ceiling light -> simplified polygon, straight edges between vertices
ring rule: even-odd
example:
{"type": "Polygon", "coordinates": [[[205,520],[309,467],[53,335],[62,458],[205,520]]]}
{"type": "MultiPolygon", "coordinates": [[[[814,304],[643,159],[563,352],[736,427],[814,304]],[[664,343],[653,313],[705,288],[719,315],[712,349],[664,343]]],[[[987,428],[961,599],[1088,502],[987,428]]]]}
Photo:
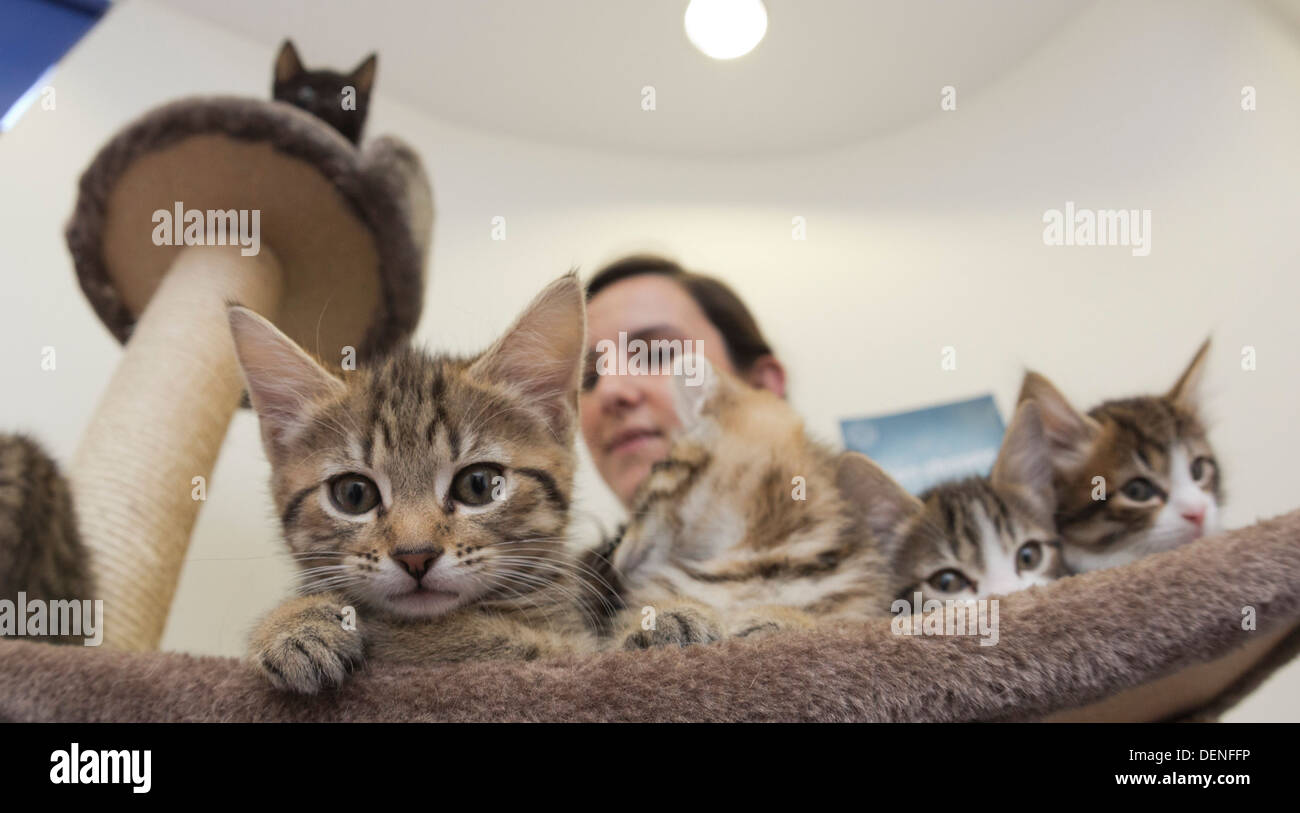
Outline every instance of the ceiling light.
{"type": "Polygon", "coordinates": [[[767,12],[761,0],[691,0],[685,13],[685,28],[688,38],[700,51],[713,58],[723,60],[736,58],[748,53],[763,39],[767,29],[767,12]]]}

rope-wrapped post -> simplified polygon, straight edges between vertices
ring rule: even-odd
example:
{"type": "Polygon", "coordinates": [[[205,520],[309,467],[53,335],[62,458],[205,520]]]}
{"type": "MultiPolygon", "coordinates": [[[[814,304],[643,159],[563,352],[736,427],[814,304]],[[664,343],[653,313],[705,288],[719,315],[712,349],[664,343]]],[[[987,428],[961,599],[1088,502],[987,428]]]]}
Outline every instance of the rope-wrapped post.
{"type": "Polygon", "coordinates": [[[242,398],[243,385],[227,323],[226,303],[234,300],[274,319],[284,287],[280,265],[269,250],[243,257],[238,246],[196,247],[183,249],[135,326],[124,355],[85,432],[69,473],[74,499],[96,579],[96,598],[104,599],[104,647],[147,651],[158,647],[201,502],[194,498],[196,476],[208,481],[233,414],[242,398]]]}
{"type": "Polygon", "coordinates": [[[147,113],[110,139],[83,174],[67,237],[79,282],[95,313],[127,348],[68,472],[96,595],[104,601],[104,645],[118,649],[155,650],[160,642],[201,500],[194,499],[195,477],[208,478],[243,390],[225,310],[232,300],[253,309],[316,355],[351,370],[410,334],[422,306],[432,209],[431,190],[417,155],[394,138],[375,138],[361,151],[316,117],[283,103],[224,97],[199,97],[170,103],[147,113]]]}

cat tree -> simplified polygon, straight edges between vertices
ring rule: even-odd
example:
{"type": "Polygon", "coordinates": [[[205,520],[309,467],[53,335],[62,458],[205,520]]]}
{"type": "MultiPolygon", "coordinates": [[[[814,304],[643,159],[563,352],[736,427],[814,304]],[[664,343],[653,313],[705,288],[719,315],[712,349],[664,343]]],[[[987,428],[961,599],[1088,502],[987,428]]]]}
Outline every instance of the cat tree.
{"type": "Polygon", "coordinates": [[[223,305],[231,297],[261,312],[329,362],[351,344],[363,358],[409,332],[420,312],[431,197],[418,161],[398,143],[380,138],[359,153],[319,121],[284,105],[236,99],[195,99],[160,108],[126,129],[103,150],[86,173],[68,237],[83,288],[101,318],[128,347],[71,467],[82,532],[93,548],[93,568],[105,606],[105,647],[94,649],[0,638],[0,721],[533,720],[892,720],[1139,720],[1213,718],[1300,651],[1300,510],[1119,567],[1072,577],[1007,596],[1000,606],[999,644],[985,647],[978,638],[895,636],[888,618],[831,630],[815,630],[680,649],[606,653],[551,662],[475,662],[414,667],[372,664],[335,691],[309,698],[274,691],[246,662],[143,650],[156,649],[198,505],[191,497],[193,476],[207,476],[240,395],[223,305]],[[237,247],[155,246],[153,214],[179,202],[187,209],[261,209],[261,253],[246,257],[237,247]]]}
{"type": "Polygon", "coordinates": [[[23,721],[847,721],[1161,720],[1213,719],[1300,651],[1300,510],[1274,519],[1212,537],[1111,570],[1096,571],[1016,593],[1001,600],[998,645],[984,646],[973,636],[920,637],[893,635],[890,618],[826,631],[805,631],[691,647],[605,654],[539,662],[475,662],[418,666],[371,665],[338,688],[310,698],[276,691],[251,666],[236,659],[168,653],[110,652],[0,639],[0,720],[23,721]],[[1247,605],[1254,610],[1254,624],[1244,624],[1247,605]]]}
{"type": "Polygon", "coordinates": [[[224,308],[232,300],[261,313],[328,363],[365,359],[409,334],[420,316],[433,205],[429,186],[416,155],[393,138],[374,139],[361,151],[309,114],[281,103],[235,98],[193,98],[155,109],[124,129],[102,149],[83,175],[67,238],[81,286],[101,320],[127,348],[69,466],[73,496],[106,616],[105,647],[149,651],[159,644],[200,503],[198,488],[206,482],[243,391],[224,308]]]}

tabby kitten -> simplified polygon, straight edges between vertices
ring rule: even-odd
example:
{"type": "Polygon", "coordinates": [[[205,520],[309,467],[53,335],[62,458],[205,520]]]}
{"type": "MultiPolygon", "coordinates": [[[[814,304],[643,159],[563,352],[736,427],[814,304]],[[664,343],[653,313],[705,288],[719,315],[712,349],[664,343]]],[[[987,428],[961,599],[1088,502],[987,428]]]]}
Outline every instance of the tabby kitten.
{"type": "Polygon", "coordinates": [[[656,464],[634,498],[630,522],[609,557],[631,619],[624,618],[624,648],[700,643],[791,627],[805,627],[826,619],[854,619],[887,613],[890,595],[885,562],[869,529],[872,484],[889,478],[860,453],[837,454],[809,437],[799,417],[787,403],[769,391],[754,389],[706,364],[703,385],[693,387],[677,378],[677,408],[681,422],[667,459],[656,464]],[[647,605],[656,608],[652,630],[635,623],[647,605]]]}
{"type": "Polygon", "coordinates": [[[377,66],[377,54],[372,53],[350,73],[344,74],[329,70],[305,70],[292,42],[286,39],[276,59],[272,93],[273,99],[293,105],[314,115],[328,123],[354,144],[359,144],[366,117],[377,66]],[[355,105],[350,110],[344,107],[345,89],[351,87],[355,93],[355,105]]]}
{"type": "Polygon", "coordinates": [[[1060,543],[1053,523],[1054,495],[1052,490],[1050,453],[1037,404],[1027,403],[1020,406],[1006,433],[991,474],[940,484],[922,493],[918,500],[900,489],[878,488],[879,511],[894,513],[893,529],[881,527],[881,539],[890,556],[893,598],[911,601],[919,591],[923,600],[965,600],[1010,593],[1035,585],[1045,584],[1064,574],[1060,553],[1060,543]]]}
{"type": "Polygon", "coordinates": [[[229,310],[233,337],[272,470],[272,488],[285,539],[301,572],[303,595],[280,606],[259,624],[251,639],[250,659],[275,686],[309,694],[343,679],[348,668],[364,660],[416,663],[474,658],[524,659],[595,648],[575,597],[586,588],[565,546],[575,465],[574,435],[585,334],[584,298],[576,277],[568,274],[544,290],[502,338],[476,358],[431,356],[409,347],[340,380],[265,320],[243,307],[229,310]]]}
{"type": "Polygon", "coordinates": [[[1208,338],[1169,392],[1162,395],[1109,400],[1082,414],[1046,379],[1033,371],[1025,376],[1019,400],[1039,403],[1047,436],[1051,444],[1057,501],[1056,523],[1062,537],[1065,564],[1071,571],[1080,572],[1125,564],[1151,553],[1168,550],[1218,530],[1223,495],[1219,468],[1200,415],[1200,395],[1209,347],[1208,338]]]}
{"type": "MultiPolygon", "coordinates": [[[[35,441],[22,435],[0,434],[0,599],[15,601],[21,591],[29,601],[91,599],[93,582],[88,554],[80,536],[70,490],[56,463],[35,441]]],[[[85,638],[78,636],[34,638],[53,643],[83,643],[85,638]]]]}

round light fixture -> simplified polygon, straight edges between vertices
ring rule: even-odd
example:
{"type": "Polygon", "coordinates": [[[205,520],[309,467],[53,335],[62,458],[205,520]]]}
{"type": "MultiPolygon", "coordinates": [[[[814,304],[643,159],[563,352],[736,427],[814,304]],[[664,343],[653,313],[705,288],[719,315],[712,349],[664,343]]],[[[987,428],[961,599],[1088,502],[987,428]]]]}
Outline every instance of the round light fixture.
{"type": "Polygon", "coordinates": [[[723,60],[736,58],[748,53],[760,42],[766,33],[768,21],[765,7],[761,0],[691,0],[686,10],[684,20],[686,33],[689,39],[700,51],[713,58],[723,60]]]}

